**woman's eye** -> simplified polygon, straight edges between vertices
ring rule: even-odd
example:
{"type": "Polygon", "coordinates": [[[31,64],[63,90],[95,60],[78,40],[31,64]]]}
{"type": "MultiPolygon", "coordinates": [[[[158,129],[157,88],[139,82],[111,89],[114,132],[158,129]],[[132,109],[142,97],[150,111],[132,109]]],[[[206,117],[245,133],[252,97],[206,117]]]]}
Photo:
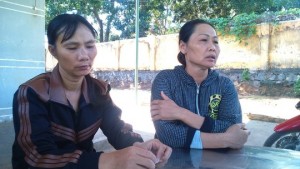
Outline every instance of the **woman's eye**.
{"type": "Polygon", "coordinates": [[[201,39],[200,41],[206,42],[208,40],[206,39],[201,39]]]}
{"type": "Polygon", "coordinates": [[[219,44],[219,42],[218,41],[214,41],[215,44],[219,44]]]}
{"type": "Polygon", "coordinates": [[[78,48],[74,47],[67,47],[68,50],[76,50],[78,48]]]}
{"type": "Polygon", "coordinates": [[[92,46],[87,46],[87,48],[94,48],[94,45],[90,45],[92,46]]]}

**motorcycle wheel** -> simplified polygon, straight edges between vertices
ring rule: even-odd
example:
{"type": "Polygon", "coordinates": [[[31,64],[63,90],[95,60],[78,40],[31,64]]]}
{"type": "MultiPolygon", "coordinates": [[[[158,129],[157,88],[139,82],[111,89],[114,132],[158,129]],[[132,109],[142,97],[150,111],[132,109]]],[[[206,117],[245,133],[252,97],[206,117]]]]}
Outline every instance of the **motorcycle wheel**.
{"type": "Polygon", "coordinates": [[[300,136],[300,132],[275,132],[266,140],[263,146],[268,147],[280,148],[285,149],[297,150],[299,151],[300,146],[299,142],[300,136]]]}

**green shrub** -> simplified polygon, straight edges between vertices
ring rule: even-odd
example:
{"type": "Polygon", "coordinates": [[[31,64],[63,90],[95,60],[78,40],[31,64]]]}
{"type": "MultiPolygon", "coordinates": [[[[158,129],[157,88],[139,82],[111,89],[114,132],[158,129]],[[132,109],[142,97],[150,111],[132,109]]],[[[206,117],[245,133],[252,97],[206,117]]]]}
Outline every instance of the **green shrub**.
{"type": "Polygon", "coordinates": [[[232,19],[232,27],[230,30],[230,34],[235,35],[237,41],[238,40],[240,43],[242,40],[243,39],[247,39],[256,34],[256,20],[258,19],[258,15],[254,14],[255,13],[250,14],[246,14],[245,13],[238,15],[232,19]]]}
{"type": "Polygon", "coordinates": [[[229,18],[213,18],[209,20],[217,29],[220,34],[220,35],[224,35],[229,34],[230,30],[229,24],[230,20],[229,18]]]}
{"type": "Polygon", "coordinates": [[[248,68],[247,68],[243,70],[242,75],[242,81],[249,81],[250,80],[250,76],[251,76],[250,72],[248,68]]]}
{"type": "Polygon", "coordinates": [[[298,76],[297,80],[295,82],[293,87],[294,91],[294,93],[297,95],[295,96],[300,96],[300,77],[298,76]]]}
{"type": "Polygon", "coordinates": [[[216,28],[220,34],[221,35],[231,35],[235,36],[237,41],[241,42],[242,40],[246,40],[252,36],[256,35],[256,24],[263,23],[271,23],[272,25],[276,25],[280,22],[278,21],[292,20],[300,17],[300,9],[298,8],[293,8],[293,9],[278,11],[277,12],[267,11],[263,13],[259,14],[253,13],[242,13],[231,17],[221,18],[223,17],[209,19],[209,23],[210,21],[216,28]]]}

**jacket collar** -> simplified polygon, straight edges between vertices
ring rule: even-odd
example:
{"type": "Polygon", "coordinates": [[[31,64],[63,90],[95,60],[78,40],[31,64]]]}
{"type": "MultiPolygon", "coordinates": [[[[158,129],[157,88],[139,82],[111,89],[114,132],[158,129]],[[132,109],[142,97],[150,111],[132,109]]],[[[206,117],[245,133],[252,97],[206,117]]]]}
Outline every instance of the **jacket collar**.
{"type": "MultiPolygon", "coordinates": [[[[184,66],[182,65],[178,66],[177,67],[176,65],[175,70],[178,74],[179,77],[180,75],[180,79],[184,80],[182,81],[188,84],[189,85],[197,85],[192,76],[189,75],[186,71],[184,66]]],[[[203,86],[209,85],[209,84],[214,81],[213,80],[217,78],[218,74],[215,70],[209,69],[208,70],[208,74],[207,78],[200,84],[203,86]]]]}
{"type": "MultiPolygon", "coordinates": [[[[65,94],[65,89],[64,89],[61,76],[59,72],[59,68],[58,63],[53,70],[50,76],[50,80],[49,93],[50,100],[66,105],[69,105],[67,98],[65,94]]],[[[81,93],[86,101],[88,103],[89,103],[89,99],[87,91],[87,85],[86,78],[84,78],[82,84],[81,89],[81,93]]]]}
{"type": "Polygon", "coordinates": [[[194,85],[196,84],[194,80],[186,71],[184,66],[182,64],[181,66],[177,66],[176,65],[175,70],[182,81],[190,85],[194,85]]]}

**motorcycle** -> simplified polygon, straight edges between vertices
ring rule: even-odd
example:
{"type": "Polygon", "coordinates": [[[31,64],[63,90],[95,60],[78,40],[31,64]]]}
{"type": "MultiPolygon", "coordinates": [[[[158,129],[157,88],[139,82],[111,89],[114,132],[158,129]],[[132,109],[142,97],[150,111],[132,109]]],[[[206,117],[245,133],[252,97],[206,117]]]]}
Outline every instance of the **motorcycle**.
{"type": "MultiPolygon", "coordinates": [[[[295,150],[300,151],[300,115],[298,115],[279,124],[275,126],[274,131],[272,135],[268,137],[263,146],[267,147],[271,147],[285,149],[295,150]]],[[[300,101],[295,105],[296,109],[300,110],[300,101]]]]}

